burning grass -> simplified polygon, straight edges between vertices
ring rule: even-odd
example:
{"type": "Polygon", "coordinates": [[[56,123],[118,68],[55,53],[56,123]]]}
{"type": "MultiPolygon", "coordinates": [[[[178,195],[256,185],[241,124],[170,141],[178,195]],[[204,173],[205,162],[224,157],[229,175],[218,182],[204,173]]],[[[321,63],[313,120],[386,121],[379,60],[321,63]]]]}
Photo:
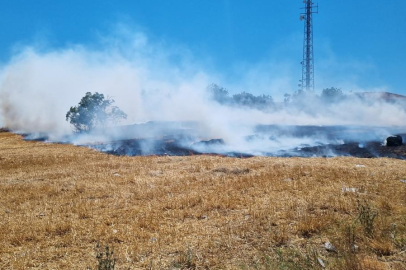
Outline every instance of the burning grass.
{"type": "Polygon", "coordinates": [[[20,136],[3,132],[0,137],[0,269],[94,269],[97,263],[95,245],[108,246],[114,250],[116,269],[318,269],[323,264],[329,269],[406,269],[406,184],[400,180],[406,178],[406,161],[392,159],[322,158],[273,158],[259,157],[243,159],[207,156],[171,157],[130,157],[106,155],[83,147],[23,141],[20,136]],[[328,241],[335,248],[328,250],[324,246],[328,241]]]}

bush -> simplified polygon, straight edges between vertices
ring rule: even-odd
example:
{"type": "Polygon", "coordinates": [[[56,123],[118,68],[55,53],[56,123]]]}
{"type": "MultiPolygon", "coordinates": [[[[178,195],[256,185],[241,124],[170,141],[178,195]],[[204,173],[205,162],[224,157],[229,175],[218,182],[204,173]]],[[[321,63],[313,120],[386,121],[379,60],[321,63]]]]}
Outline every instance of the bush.
{"type": "Polygon", "coordinates": [[[103,252],[100,248],[99,244],[98,243],[96,247],[97,251],[96,258],[98,262],[97,269],[98,270],[114,270],[115,266],[116,260],[114,257],[114,252],[107,246],[105,247],[105,251],[103,252]]]}
{"type": "Polygon", "coordinates": [[[359,213],[358,218],[358,219],[363,227],[364,231],[368,237],[373,237],[374,229],[374,221],[378,214],[378,212],[374,209],[371,206],[367,201],[362,202],[358,201],[358,206],[357,208],[359,213]]]}

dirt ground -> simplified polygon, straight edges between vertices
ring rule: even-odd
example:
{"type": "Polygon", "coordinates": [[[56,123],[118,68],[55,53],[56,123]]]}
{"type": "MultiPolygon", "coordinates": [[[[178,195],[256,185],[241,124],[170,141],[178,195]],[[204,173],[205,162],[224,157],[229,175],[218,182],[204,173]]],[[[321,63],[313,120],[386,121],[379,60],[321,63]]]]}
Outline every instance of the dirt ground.
{"type": "Polygon", "coordinates": [[[115,259],[115,269],[323,269],[354,269],[406,269],[406,161],[386,158],[367,159],[351,158],[229,158],[213,156],[161,157],[156,156],[132,157],[107,155],[84,147],[22,140],[21,136],[6,132],[0,132],[0,269],[96,269],[102,258],[96,259],[98,253],[104,255],[106,246],[115,251],[110,260],[115,259]]]}

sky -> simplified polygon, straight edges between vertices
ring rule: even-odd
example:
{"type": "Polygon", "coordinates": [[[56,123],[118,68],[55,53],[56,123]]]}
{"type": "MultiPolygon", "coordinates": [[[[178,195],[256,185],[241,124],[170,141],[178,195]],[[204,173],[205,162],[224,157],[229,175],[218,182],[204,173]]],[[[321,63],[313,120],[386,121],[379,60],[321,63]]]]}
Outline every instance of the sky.
{"type": "MultiPolygon", "coordinates": [[[[216,74],[231,92],[241,90],[237,87],[243,75],[260,69],[263,77],[270,77],[265,82],[273,85],[275,89],[260,87],[256,88],[255,83],[251,83],[249,89],[242,89],[257,94],[267,94],[280,97],[284,91],[289,93],[295,91],[301,75],[300,61],[302,57],[303,23],[298,19],[303,5],[302,0],[285,0],[281,1],[259,0],[252,1],[244,0],[83,0],[56,1],[52,0],[0,0],[0,65],[6,65],[24,46],[32,46],[44,51],[57,50],[79,45],[94,48],[101,46],[103,38],[115,35],[118,25],[145,33],[151,41],[164,47],[180,50],[201,68],[216,74]]],[[[341,88],[345,91],[387,91],[406,95],[405,79],[406,73],[406,23],[405,15],[406,1],[402,0],[381,1],[375,0],[346,0],[334,1],[318,0],[319,13],[314,16],[315,82],[317,91],[332,86],[341,88]]]]}

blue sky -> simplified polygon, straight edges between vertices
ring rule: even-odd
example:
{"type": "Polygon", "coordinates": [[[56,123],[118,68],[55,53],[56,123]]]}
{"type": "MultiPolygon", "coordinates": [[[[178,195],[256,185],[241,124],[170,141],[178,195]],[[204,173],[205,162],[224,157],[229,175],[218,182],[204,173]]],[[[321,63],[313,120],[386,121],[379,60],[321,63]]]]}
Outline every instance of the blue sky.
{"type": "MultiPolygon", "coordinates": [[[[32,45],[53,49],[64,48],[73,44],[96,46],[99,36],[108,36],[116,24],[124,24],[131,28],[144,31],[150,39],[180,46],[189,50],[195,61],[215,71],[230,80],[240,77],[241,67],[259,65],[267,63],[283,67],[292,87],[301,76],[300,66],[302,47],[303,23],[299,21],[300,9],[303,5],[301,0],[272,1],[268,0],[120,0],[112,1],[102,0],[71,0],[67,1],[43,0],[1,0],[0,5],[0,26],[1,30],[0,49],[0,61],[5,64],[21,46],[32,45]]],[[[368,90],[381,89],[406,95],[405,79],[406,75],[406,1],[402,0],[380,1],[376,0],[345,0],[335,1],[319,0],[319,14],[314,17],[316,88],[332,86],[341,87],[345,90],[358,90],[351,87],[368,90]]]]}

